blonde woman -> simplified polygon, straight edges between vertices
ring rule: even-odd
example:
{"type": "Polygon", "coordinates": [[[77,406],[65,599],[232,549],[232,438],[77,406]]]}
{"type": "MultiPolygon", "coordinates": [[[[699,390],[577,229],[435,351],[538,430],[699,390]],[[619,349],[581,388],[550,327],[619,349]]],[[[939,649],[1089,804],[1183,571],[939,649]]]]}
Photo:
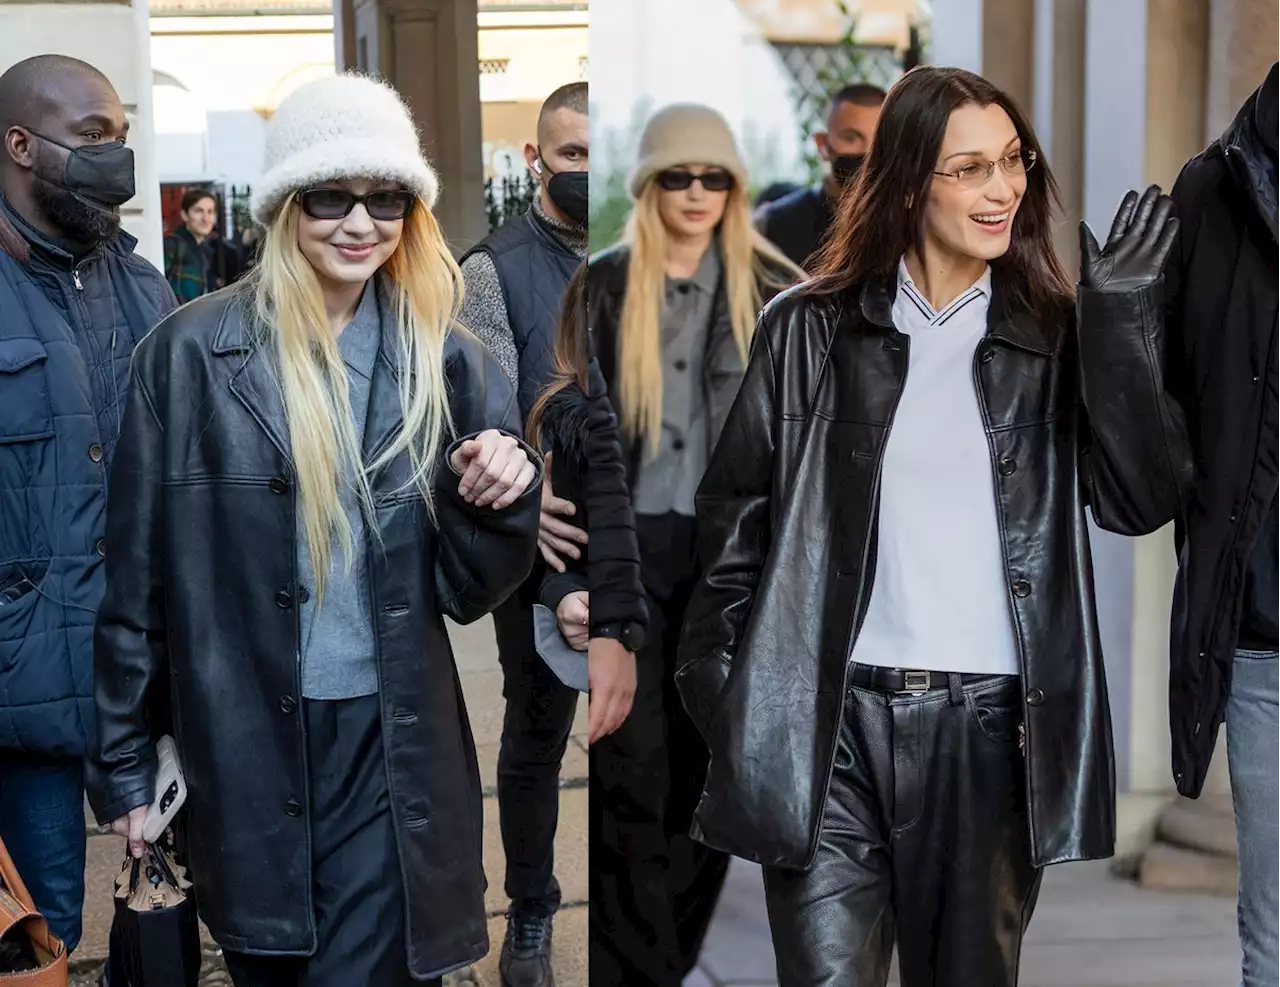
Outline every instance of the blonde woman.
{"type": "Polygon", "coordinates": [[[402,985],[438,977],[487,953],[478,766],[443,617],[469,622],[491,610],[526,577],[535,556],[541,479],[536,459],[520,440],[513,390],[499,366],[455,324],[460,278],[431,210],[438,188],[407,110],[394,90],[364,77],[340,76],[302,86],[282,104],[268,127],[266,176],[255,190],[254,213],[266,230],[259,266],[247,282],[199,299],[165,321],[139,346],[111,490],[106,539],[107,587],[96,630],[96,695],[99,723],[92,798],[98,819],[126,834],[136,855],[156,770],[157,708],[171,723],[188,786],[185,827],[200,909],[237,985],[402,985]]]}
{"type": "Polygon", "coordinates": [[[658,112],[646,125],[630,186],[635,203],[622,243],[590,259],[588,294],[595,348],[621,423],[651,623],[648,642],[637,662],[639,680],[632,712],[618,732],[593,745],[593,810],[605,815],[592,846],[592,984],[678,984],[694,964],[728,862],[726,857],[691,842],[686,836],[705,767],[705,749],[679,703],[672,680],[685,599],[700,574],[694,552],[694,494],[740,384],[759,310],[773,294],[802,277],[801,271],[754,231],[749,215],[748,176],[730,129],[719,114],[703,106],[675,105],[658,112]]]}

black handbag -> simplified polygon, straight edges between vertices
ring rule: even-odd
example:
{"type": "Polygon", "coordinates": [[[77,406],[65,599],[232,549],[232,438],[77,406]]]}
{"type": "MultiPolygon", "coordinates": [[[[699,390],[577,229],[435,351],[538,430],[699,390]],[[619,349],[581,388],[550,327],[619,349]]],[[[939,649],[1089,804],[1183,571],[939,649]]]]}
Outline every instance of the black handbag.
{"type": "Polygon", "coordinates": [[[116,880],[113,950],[119,948],[119,967],[127,979],[127,987],[197,987],[201,963],[201,948],[195,903],[190,893],[192,885],[174,856],[170,834],[166,832],[156,844],[147,846],[142,859],[127,856],[116,880]]]}

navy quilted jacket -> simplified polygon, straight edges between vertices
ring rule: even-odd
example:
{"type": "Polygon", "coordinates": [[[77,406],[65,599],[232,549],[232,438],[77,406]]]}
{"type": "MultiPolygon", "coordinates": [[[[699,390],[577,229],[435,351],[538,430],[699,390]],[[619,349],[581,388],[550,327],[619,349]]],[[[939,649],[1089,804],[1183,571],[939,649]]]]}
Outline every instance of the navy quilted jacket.
{"type": "Polygon", "coordinates": [[[0,200],[0,749],[73,757],[81,756],[94,729],[92,628],[103,587],[106,482],[119,428],[133,347],[176,303],[166,280],[150,263],[132,253],[136,241],[125,233],[78,260],[28,227],[0,200]]]}

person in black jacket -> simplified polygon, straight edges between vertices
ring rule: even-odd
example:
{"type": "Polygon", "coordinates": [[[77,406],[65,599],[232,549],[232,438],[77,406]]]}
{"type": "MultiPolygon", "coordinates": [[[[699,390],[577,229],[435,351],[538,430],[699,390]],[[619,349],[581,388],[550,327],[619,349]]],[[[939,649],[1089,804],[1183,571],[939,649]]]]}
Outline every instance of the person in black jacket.
{"type": "Polygon", "coordinates": [[[829,163],[829,172],[818,185],[799,189],[759,207],[755,215],[755,223],[762,234],[796,264],[808,271],[816,259],[818,251],[834,222],[840,196],[854,181],[871,146],[886,93],[878,87],[864,82],[843,87],[831,96],[824,129],[813,135],[820,158],[829,163]]]}
{"type": "Polygon", "coordinates": [[[50,929],[73,951],[81,938],[85,875],[84,756],[94,736],[92,629],[103,586],[108,471],[116,456],[134,346],[177,304],[162,274],[135,251],[136,240],[121,228],[120,207],[135,195],[134,154],[125,142],[130,122],[119,96],[103,73],[83,61],[59,55],[41,55],[18,62],[0,75],[0,451],[0,826],[0,835],[50,929]]]}
{"type": "Polygon", "coordinates": [[[253,214],[268,230],[253,278],[181,307],[139,345],[110,492],[105,593],[95,633],[95,695],[99,726],[89,789],[96,817],[127,836],[134,856],[141,856],[143,823],[154,794],[157,734],[146,700],[168,697],[177,751],[187,781],[186,837],[200,912],[237,986],[284,985],[409,987],[478,959],[488,952],[479,770],[444,617],[467,624],[490,612],[525,580],[536,555],[541,480],[538,456],[521,441],[515,391],[490,353],[455,321],[462,280],[431,210],[439,188],[408,110],[394,89],[367,77],[341,75],[303,85],[282,102],[266,131],[266,173],[254,190],[253,214]]]}
{"type": "MultiPolygon", "coordinates": [[[[532,407],[526,429],[530,443],[544,452],[547,475],[554,478],[559,496],[573,504],[575,521],[593,531],[592,508],[616,515],[619,505],[594,495],[591,477],[596,470],[608,470],[608,463],[592,458],[592,407],[587,392],[592,375],[598,380],[598,367],[589,354],[585,291],[587,267],[584,262],[569,282],[556,335],[555,376],[532,407]]],[[[628,559],[624,543],[620,554],[605,536],[601,562],[610,568],[600,572],[591,548],[580,558],[567,561],[564,571],[548,570],[542,581],[539,601],[556,615],[562,636],[576,650],[585,651],[601,626],[590,613],[591,583],[604,592],[606,605],[619,606],[609,595],[625,594],[638,573],[639,561],[633,538],[628,559]]],[[[591,745],[617,731],[630,712],[636,681],[634,650],[636,642],[624,649],[597,648],[588,654],[589,701],[588,738],[591,745]]],[[[614,620],[636,624],[641,634],[647,618],[642,599],[637,607],[623,610],[614,620]]]]}
{"type": "MultiPolygon", "coordinates": [[[[1277,797],[1278,664],[1277,651],[1277,300],[1277,66],[1273,65],[1263,85],[1248,99],[1224,134],[1185,166],[1171,193],[1182,228],[1164,271],[1169,330],[1164,349],[1168,392],[1188,422],[1196,467],[1177,510],[1151,515],[1148,527],[1175,519],[1179,565],[1173,600],[1170,690],[1173,772],[1179,793],[1192,798],[1200,794],[1224,718],[1239,848],[1239,915],[1245,987],[1275,984],[1278,978],[1277,797]]],[[[1168,468],[1161,458],[1151,460],[1149,476],[1162,479],[1168,468]]]]}
{"type": "Polygon", "coordinates": [[[1177,503],[1176,469],[1165,468],[1138,498],[1130,492],[1156,444],[1185,467],[1189,457],[1148,345],[1160,339],[1159,271],[1178,227],[1158,189],[1123,203],[1105,250],[1088,252],[1076,293],[1056,259],[1049,229],[1057,191],[1030,126],[1007,95],[969,71],[932,67],[912,70],[889,93],[866,167],[845,201],[816,278],[775,299],[761,318],[747,373],[696,498],[703,576],[689,601],[677,683],[711,756],[693,835],[707,844],[761,862],[780,987],[885,987],[895,942],[903,986],[1011,987],[1045,865],[1114,852],[1115,778],[1106,685],[1091,581],[1086,505],[1104,529],[1143,534],[1145,514],[1177,503]],[[1130,418],[1149,424],[1154,437],[1132,434],[1130,418]]]}
{"type": "Polygon", "coordinates": [[[685,603],[698,572],[693,525],[693,494],[738,388],[761,303],[803,273],[751,228],[746,192],[749,177],[724,118],[703,106],[677,105],[663,109],[647,122],[629,188],[636,201],[623,243],[591,258],[588,291],[592,331],[605,381],[621,420],[624,459],[650,616],[650,633],[638,660],[637,693],[630,718],[593,763],[595,790],[620,807],[617,826],[592,843],[593,901],[606,901],[620,918],[609,928],[592,926],[592,985],[678,985],[694,966],[727,868],[727,857],[690,841],[688,831],[706,754],[675,693],[672,676],[685,603]]]}
{"type": "MultiPolygon", "coordinates": [[[[538,178],[538,191],[528,212],[509,221],[466,253],[460,261],[466,288],[461,319],[495,355],[517,388],[522,419],[527,419],[535,401],[554,378],[555,331],[563,294],[587,250],[588,93],[585,81],[561,86],[546,99],[539,113],[536,143],[526,144],[525,157],[531,173],[538,178]]],[[[551,960],[552,921],[562,897],[554,871],[554,843],[558,821],[560,768],[578,705],[578,694],[559,681],[536,654],[532,610],[543,573],[540,567],[524,588],[495,611],[494,620],[506,703],[497,773],[498,804],[506,865],[504,889],[511,903],[499,971],[504,987],[550,987],[554,982],[551,960]]],[[[552,570],[563,571],[566,561],[579,557],[588,533],[567,514],[571,504],[546,484],[539,543],[542,559],[552,570]]]]}

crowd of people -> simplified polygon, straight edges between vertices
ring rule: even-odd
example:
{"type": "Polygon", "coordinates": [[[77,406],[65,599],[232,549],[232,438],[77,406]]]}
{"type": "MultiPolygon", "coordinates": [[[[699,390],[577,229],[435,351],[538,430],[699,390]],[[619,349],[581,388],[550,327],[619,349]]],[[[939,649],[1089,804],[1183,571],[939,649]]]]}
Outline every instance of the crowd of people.
{"type": "MultiPolygon", "coordinates": [[[[174,831],[201,913],[237,987],[430,984],[488,953],[479,766],[445,622],[493,617],[505,699],[497,792],[509,910],[499,966],[503,987],[551,987],[560,770],[583,687],[589,694],[589,962],[592,987],[677,987],[694,968],[732,855],[761,862],[780,985],[884,987],[896,946],[903,984],[1012,985],[1045,867],[1115,852],[1115,766],[1086,522],[1129,536],[1177,523],[1179,567],[1171,634],[1171,716],[1176,787],[1197,796],[1224,719],[1238,823],[1244,987],[1277,981],[1277,577],[1276,192],[1277,68],[1166,196],[1154,187],[1126,196],[1103,243],[1082,223],[1080,271],[1066,271],[1050,239],[1058,187],[1031,124],[1007,94],[969,71],[921,66],[886,92],[861,83],[835,91],[815,147],[829,167],[820,183],[751,203],[748,167],[723,116],[703,105],[672,104],[647,120],[628,182],[633,205],[621,242],[588,257],[589,122],[586,83],[561,86],[543,104],[524,159],[540,185],[531,207],[455,260],[432,210],[440,188],[407,105],[387,83],[351,73],[307,83],[283,101],[268,125],[251,266],[214,233],[219,201],[209,189],[188,190],[160,272],[138,256],[118,214],[135,189],[125,110],[106,76],[83,61],[45,54],[0,75],[0,836],[55,934],[75,949],[84,895],[83,797],[141,858],[161,736],[173,736],[188,792],[174,831]],[[586,686],[553,662],[537,616],[547,611],[586,686]]],[[[105,987],[130,987],[114,942],[105,987]]]]}

